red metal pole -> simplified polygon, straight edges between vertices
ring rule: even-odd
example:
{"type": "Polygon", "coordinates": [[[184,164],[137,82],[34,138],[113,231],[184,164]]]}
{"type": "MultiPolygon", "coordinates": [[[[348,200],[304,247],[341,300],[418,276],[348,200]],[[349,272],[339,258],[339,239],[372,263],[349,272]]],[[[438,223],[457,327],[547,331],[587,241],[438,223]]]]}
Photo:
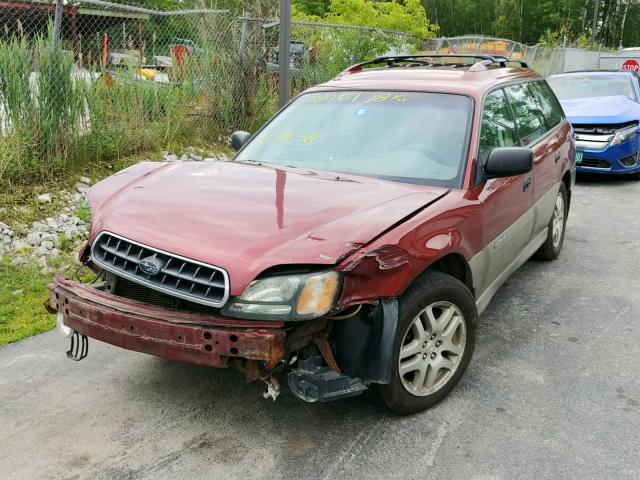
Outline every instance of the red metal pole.
{"type": "Polygon", "coordinates": [[[103,67],[106,67],[107,62],[108,42],[108,38],[106,32],[103,36],[103,67]]]}

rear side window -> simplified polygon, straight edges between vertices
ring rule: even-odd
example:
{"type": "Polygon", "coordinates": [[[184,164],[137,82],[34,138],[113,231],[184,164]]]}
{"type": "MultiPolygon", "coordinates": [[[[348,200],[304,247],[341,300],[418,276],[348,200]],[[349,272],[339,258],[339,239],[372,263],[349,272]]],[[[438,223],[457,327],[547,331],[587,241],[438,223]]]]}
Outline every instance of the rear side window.
{"type": "Polygon", "coordinates": [[[563,119],[563,111],[555,95],[546,83],[541,81],[529,84],[530,89],[532,92],[545,119],[546,125],[549,131],[561,123],[563,119]]]}
{"type": "Polygon", "coordinates": [[[492,149],[496,147],[509,147],[518,144],[518,140],[514,121],[511,110],[504,93],[502,90],[495,90],[486,96],[482,115],[478,160],[480,165],[483,165],[492,149]]]}
{"type": "Polygon", "coordinates": [[[514,112],[520,138],[523,145],[528,145],[534,142],[543,135],[546,131],[543,114],[534,97],[528,84],[519,84],[504,88],[514,112]]]}

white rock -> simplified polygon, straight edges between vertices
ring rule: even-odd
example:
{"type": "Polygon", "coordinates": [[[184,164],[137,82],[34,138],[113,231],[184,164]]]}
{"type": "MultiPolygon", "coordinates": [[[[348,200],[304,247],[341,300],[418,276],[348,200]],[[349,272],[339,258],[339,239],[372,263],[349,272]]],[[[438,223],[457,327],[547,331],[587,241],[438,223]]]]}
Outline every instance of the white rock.
{"type": "Polygon", "coordinates": [[[45,240],[41,242],[41,247],[46,249],[47,250],[52,250],[54,247],[54,242],[50,240],[45,240]]]}
{"type": "Polygon", "coordinates": [[[3,238],[3,243],[9,245],[7,244],[11,244],[12,240],[12,237],[7,234],[5,234],[3,238]]]}
{"type": "Polygon", "coordinates": [[[89,187],[86,185],[81,183],[77,183],[75,187],[78,193],[84,195],[89,191],[89,187]]]}
{"type": "Polygon", "coordinates": [[[202,161],[203,159],[203,157],[198,155],[191,155],[191,159],[195,161],[202,161]]]}
{"type": "Polygon", "coordinates": [[[57,222],[54,218],[50,218],[50,217],[46,219],[46,222],[50,229],[55,230],[57,230],[58,226],[59,226],[58,221],[57,222]]]}
{"type": "Polygon", "coordinates": [[[5,230],[10,230],[10,228],[6,223],[0,222],[0,231],[5,230]]]}
{"type": "Polygon", "coordinates": [[[205,160],[203,161],[208,162],[215,161],[216,159],[211,157],[207,157],[203,159],[205,160]]]}
{"type": "Polygon", "coordinates": [[[49,253],[50,253],[50,256],[54,258],[59,256],[60,252],[61,251],[57,248],[53,248],[49,253]]]}
{"type": "Polygon", "coordinates": [[[91,185],[91,180],[89,177],[83,176],[79,178],[79,182],[86,185],[91,185]]]}
{"type": "Polygon", "coordinates": [[[27,244],[24,240],[20,239],[17,239],[13,241],[12,248],[15,250],[19,250],[26,246],[27,244]]]}
{"type": "Polygon", "coordinates": [[[36,232],[32,232],[27,235],[27,243],[34,246],[39,244],[40,242],[40,234],[36,232]]]}
{"type": "Polygon", "coordinates": [[[37,201],[40,203],[51,203],[52,201],[52,197],[50,193],[44,193],[46,194],[42,194],[37,197],[37,201]]]}
{"type": "Polygon", "coordinates": [[[48,232],[49,228],[49,227],[46,223],[38,222],[34,222],[32,226],[32,232],[39,233],[41,233],[48,232]]]}
{"type": "Polygon", "coordinates": [[[15,267],[21,265],[25,263],[25,261],[24,257],[19,256],[14,258],[13,258],[10,264],[11,267],[15,267]]]}
{"type": "Polygon", "coordinates": [[[170,162],[175,161],[179,160],[178,159],[177,155],[173,154],[169,154],[164,157],[165,160],[170,162]]]}

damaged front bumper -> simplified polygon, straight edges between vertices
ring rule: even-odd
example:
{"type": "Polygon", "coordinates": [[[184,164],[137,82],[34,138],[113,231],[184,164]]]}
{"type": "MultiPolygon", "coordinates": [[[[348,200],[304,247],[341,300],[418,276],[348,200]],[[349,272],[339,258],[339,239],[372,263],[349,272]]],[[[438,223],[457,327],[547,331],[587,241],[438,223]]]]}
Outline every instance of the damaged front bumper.
{"type": "Polygon", "coordinates": [[[59,275],[50,286],[51,296],[46,307],[50,312],[61,314],[63,324],[79,334],[130,350],[146,353],[172,360],[219,368],[225,368],[233,357],[260,362],[262,368],[267,371],[274,369],[283,358],[285,350],[285,331],[281,329],[283,323],[246,321],[187,312],[173,311],[112,295],[91,286],[73,282],[59,275]]]}
{"type": "Polygon", "coordinates": [[[100,285],[86,285],[58,276],[50,286],[51,296],[45,305],[48,311],[57,315],[59,326],[71,339],[71,348],[66,356],[79,361],[87,355],[86,336],[123,348],[172,360],[213,367],[223,368],[232,364],[240,369],[248,381],[262,379],[270,386],[265,396],[275,399],[279,390],[278,380],[272,375],[282,369],[288,370],[287,380],[293,394],[308,402],[325,402],[360,394],[372,383],[388,383],[391,375],[391,356],[397,320],[397,300],[384,298],[377,306],[370,306],[345,320],[335,320],[328,317],[290,325],[283,322],[244,320],[164,308],[107,293],[100,285]]]}

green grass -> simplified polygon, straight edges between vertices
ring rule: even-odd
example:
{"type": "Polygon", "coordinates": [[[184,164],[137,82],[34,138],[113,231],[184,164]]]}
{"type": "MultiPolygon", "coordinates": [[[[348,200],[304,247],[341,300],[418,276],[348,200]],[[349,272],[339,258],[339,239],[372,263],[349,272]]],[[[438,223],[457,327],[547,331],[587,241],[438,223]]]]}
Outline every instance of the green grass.
{"type": "MultiPolygon", "coordinates": [[[[40,268],[34,265],[18,266],[10,266],[10,258],[6,255],[0,266],[0,346],[49,330],[55,326],[55,316],[46,312],[42,303],[50,297],[47,286],[52,280],[52,274],[43,274],[40,268]]],[[[77,261],[70,255],[63,255],[53,261],[53,267],[68,275],[73,275],[78,267],[77,261]]]]}
{"type": "MultiPolygon", "coordinates": [[[[48,330],[55,327],[55,317],[44,310],[43,303],[50,296],[47,286],[53,279],[54,273],[43,273],[42,268],[36,265],[9,266],[16,253],[5,253],[0,264],[0,346],[5,345],[48,330]]],[[[5,209],[0,215],[0,220],[10,225],[22,237],[30,227],[32,222],[56,215],[66,205],[61,201],[59,193],[63,189],[72,190],[79,176],[84,175],[90,177],[94,183],[117,171],[137,162],[142,158],[157,160],[161,158],[160,152],[150,152],[143,156],[138,155],[125,157],[106,165],[86,165],[73,171],[70,175],[58,181],[40,185],[19,186],[3,189],[0,181],[0,204],[5,209]],[[41,204],[37,202],[37,194],[51,192],[53,200],[51,204],[41,204]],[[15,226],[24,225],[25,232],[15,226]]],[[[51,260],[50,267],[70,278],[74,278],[79,265],[76,259],[78,244],[61,233],[60,238],[60,249],[63,253],[60,257],[51,260]]],[[[76,215],[88,223],[91,214],[88,203],[82,202],[76,211],[76,215]]],[[[230,153],[225,147],[214,146],[193,152],[204,156],[211,151],[230,153]]],[[[80,279],[84,281],[92,279],[92,274],[83,268],[80,279]]],[[[175,149],[177,153],[182,154],[181,149],[175,149]]]]}

